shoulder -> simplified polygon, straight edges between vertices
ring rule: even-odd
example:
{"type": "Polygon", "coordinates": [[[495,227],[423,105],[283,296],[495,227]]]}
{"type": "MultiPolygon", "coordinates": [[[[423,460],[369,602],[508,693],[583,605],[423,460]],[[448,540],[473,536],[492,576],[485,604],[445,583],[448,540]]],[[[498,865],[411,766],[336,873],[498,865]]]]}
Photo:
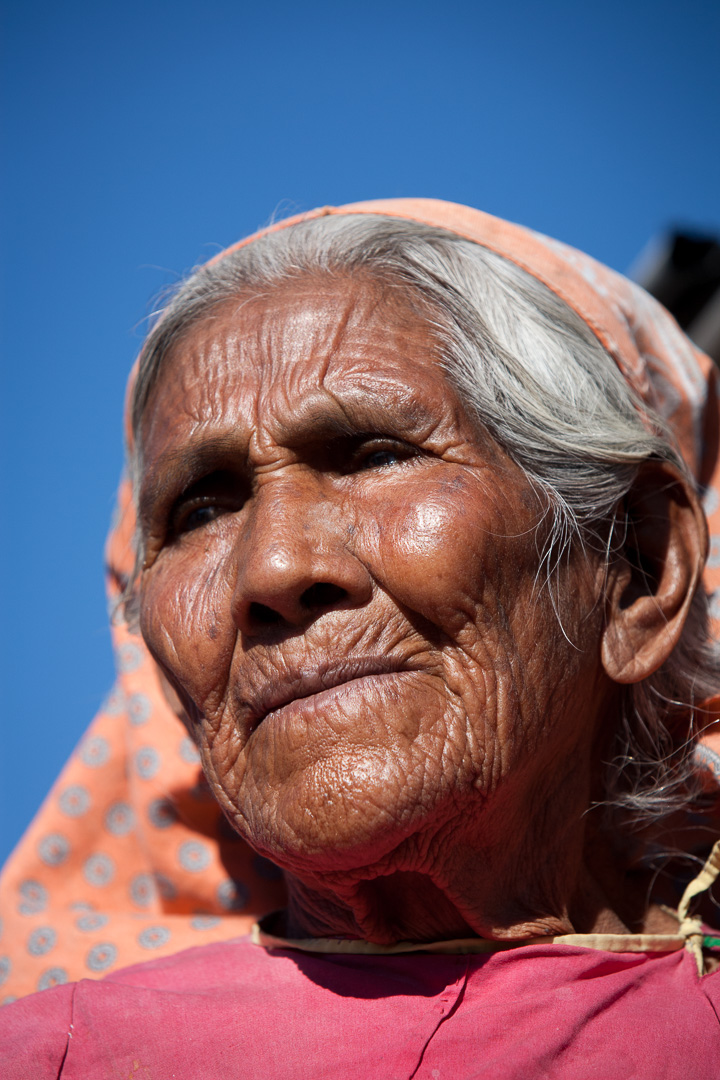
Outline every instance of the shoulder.
{"type": "Polygon", "coordinates": [[[72,1008],[76,984],[66,984],[34,994],[0,1008],[0,1076],[5,1080],[27,1080],[31,1077],[41,1080],[59,1077],[73,1031],[72,1024],[72,1008]]]}
{"type": "Polygon", "coordinates": [[[110,985],[152,989],[195,990],[226,983],[241,985],[267,966],[265,950],[253,946],[248,936],[193,947],[171,954],[116,970],[94,985],[110,985]]]}
{"type": "Polygon", "coordinates": [[[243,1075],[275,1080],[308,1075],[316,1066],[327,1074],[367,1078],[391,1055],[392,1073],[409,1074],[418,1063],[418,1051],[437,1026],[448,984],[461,983],[466,958],[394,958],[317,956],[285,950],[268,951],[242,939],[195,948],[113,973],[100,981],[89,980],[33,995],[4,1009],[14,1037],[6,1052],[13,1070],[0,1073],[4,1080],[54,1080],[67,1074],[74,1077],[127,1076],[145,1069],[149,1075],[203,1076],[203,1080],[226,1080],[242,1061],[243,1075]],[[37,1040],[43,1048],[42,1068],[32,1045],[37,1040]],[[357,1064],[347,1073],[348,1057],[357,1064]]]}

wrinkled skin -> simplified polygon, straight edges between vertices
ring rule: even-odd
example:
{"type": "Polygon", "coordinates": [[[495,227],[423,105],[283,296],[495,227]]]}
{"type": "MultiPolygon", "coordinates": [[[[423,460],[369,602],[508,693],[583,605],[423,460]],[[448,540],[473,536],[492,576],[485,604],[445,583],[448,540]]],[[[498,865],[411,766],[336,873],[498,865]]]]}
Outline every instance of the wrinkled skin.
{"type": "Polygon", "coordinates": [[[141,628],[149,648],[185,704],[209,782],[226,815],[252,846],[286,870],[290,895],[288,933],[357,935],[379,943],[479,935],[498,938],[624,927],[584,861],[585,812],[596,788],[602,750],[611,731],[617,688],[601,665],[604,575],[592,556],[575,556],[559,569],[551,594],[538,574],[548,515],[522,473],[467,414],[439,364],[437,343],[421,315],[397,292],[362,280],[305,279],[226,304],[177,344],[146,409],[142,433],[144,472],[139,508],[147,555],[140,582],[141,628]]]}

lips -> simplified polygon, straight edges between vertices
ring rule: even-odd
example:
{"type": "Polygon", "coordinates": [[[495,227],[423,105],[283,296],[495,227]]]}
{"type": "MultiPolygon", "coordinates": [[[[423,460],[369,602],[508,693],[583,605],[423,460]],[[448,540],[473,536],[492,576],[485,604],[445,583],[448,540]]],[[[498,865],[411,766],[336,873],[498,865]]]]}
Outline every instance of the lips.
{"type": "Polygon", "coordinates": [[[266,685],[255,694],[248,694],[243,704],[248,708],[251,729],[255,729],[271,714],[301,699],[305,699],[354,681],[368,677],[394,674],[409,670],[409,666],[385,657],[347,657],[337,661],[326,661],[310,669],[283,671],[281,677],[266,685]]]}

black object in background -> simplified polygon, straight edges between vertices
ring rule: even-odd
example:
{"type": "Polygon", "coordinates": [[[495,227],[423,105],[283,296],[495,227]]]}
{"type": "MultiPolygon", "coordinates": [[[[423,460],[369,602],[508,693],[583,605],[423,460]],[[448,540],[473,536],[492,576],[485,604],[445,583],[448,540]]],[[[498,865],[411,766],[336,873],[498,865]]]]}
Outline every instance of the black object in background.
{"type": "Polygon", "coordinates": [[[663,304],[695,343],[720,365],[720,238],[687,231],[673,230],[652,241],[638,259],[629,275],[663,304]]]}

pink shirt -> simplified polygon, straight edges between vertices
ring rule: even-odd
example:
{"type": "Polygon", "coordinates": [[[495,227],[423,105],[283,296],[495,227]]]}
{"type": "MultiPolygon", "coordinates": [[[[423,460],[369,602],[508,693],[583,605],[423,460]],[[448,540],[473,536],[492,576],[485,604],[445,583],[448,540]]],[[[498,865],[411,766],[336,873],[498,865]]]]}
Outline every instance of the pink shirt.
{"type": "Polygon", "coordinates": [[[32,995],[0,1010],[0,1076],[5,1080],[104,1080],[110,1078],[146,1080],[364,1080],[471,1080],[535,1080],[606,1080],[717,1079],[720,1075],[720,972],[699,978],[693,958],[684,951],[660,954],[614,953],[566,945],[536,945],[487,956],[439,955],[378,956],[318,955],[288,949],[268,951],[242,939],[195,948],[114,973],[102,981],[80,981],[32,995]]]}

